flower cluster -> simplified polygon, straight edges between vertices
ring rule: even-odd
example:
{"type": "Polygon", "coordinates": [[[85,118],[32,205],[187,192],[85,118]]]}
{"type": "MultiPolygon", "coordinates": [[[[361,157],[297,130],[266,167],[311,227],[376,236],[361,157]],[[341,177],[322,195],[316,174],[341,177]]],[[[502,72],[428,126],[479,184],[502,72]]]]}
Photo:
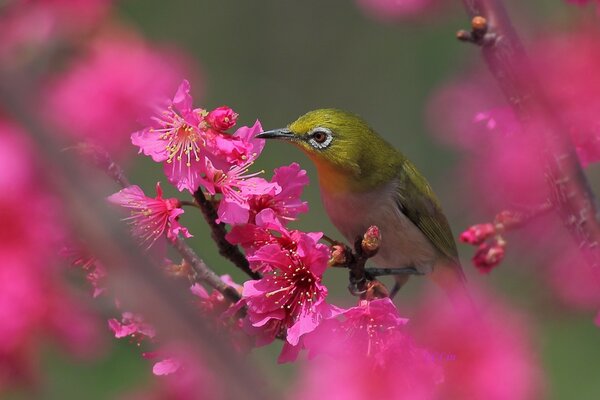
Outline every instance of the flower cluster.
{"type": "Polygon", "coordinates": [[[180,191],[187,190],[193,193],[203,184],[214,185],[213,191],[223,190],[237,200],[236,195],[241,188],[235,186],[244,176],[247,169],[261,152],[265,141],[254,139],[254,136],[262,130],[258,122],[251,128],[245,127],[238,129],[232,136],[224,133],[237,123],[237,114],[227,107],[221,107],[209,112],[200,108],[193,108],[190,84],[186,79],[179,87],[175,95],[164,110],[160,110],[152,119],[152,125],[132,135],[132,143],[139,147],[139,152],[151,157],[154,161],[163,163],[167,177],[180,191]]]}

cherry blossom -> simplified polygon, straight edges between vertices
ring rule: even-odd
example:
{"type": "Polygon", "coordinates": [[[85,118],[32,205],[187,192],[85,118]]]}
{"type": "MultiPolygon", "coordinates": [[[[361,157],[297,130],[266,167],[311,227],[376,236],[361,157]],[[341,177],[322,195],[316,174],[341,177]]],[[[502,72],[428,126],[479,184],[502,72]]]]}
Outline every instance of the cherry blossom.
{"type": "Polygon", "coordinates": [[[108,197],[109,201],[120,206],[132,209],[131,216],[127,218],[133,226],[135,235],[140,238],[150,246],[160,237],[164,234],[171,240],[175,240],[180,232],[186,237],[192,236],[185,227],[181,226],[178,221],[180,215],[184,213],[179,200],[174,198],[168,199],[162,199],[163,192],[158,182],[156,187],[157,197],[153,198],[147,197],[139,186],[134,185],[126,188],[108,197]]]}

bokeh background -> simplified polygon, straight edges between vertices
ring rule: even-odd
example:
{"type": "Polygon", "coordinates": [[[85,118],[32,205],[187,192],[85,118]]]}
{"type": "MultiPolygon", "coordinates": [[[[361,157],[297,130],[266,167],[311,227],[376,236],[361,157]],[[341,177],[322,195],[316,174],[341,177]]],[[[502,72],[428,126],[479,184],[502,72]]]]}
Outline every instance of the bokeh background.
{"type": "MultiPolygon", "coordinates": [[[[282,127],[306,111],[323,107],[341,108],[361,114],[386,139],[412,159],[430,181],[442,202],[456,234],[468,226],[492,217],[474,209],[467,199],[469,190],[455,169],[463,155],[457,150],[444,144],[432,132],[432,120],[437,115],[429,109],[429,100],[439,87],[458,77],[463,77],[482,63],[477,48],[455,41],[455,31],[468,25],[459,2],[451,2],[419,18],[385,23],[365,15],[353,1],[332,0],[283,1],[279,0],[242,1],[129,0],[116,3],[117,18],[141,31],[149,40],[180,48],[196,61],[200,67],[192,81],[197,104],[209,109],[226,104],[240,113],[240,124],[251,124],[258,118],[266,129],[282,127]]],[[[600,331],[593,324],[591,315],[563,307],[540,281],[541,269],[525,268],[526,261],[518,251],[509,251],[506,267],[497,269],[490,276],[481,276],[469,263],[473,248],[461,245],[459,249],[469,280],[483,282],[514,308],[529,316],[534,340],[545,372],[548,399],[600,399],[600,331]]],[[[148,362],[141,357],[133,344],[113,340],[107,328],[107,350],[100,358],[86,363],[72,359],[50,343],[44,348],[42,384],[44,397],[54,399],[102,399],[113,398],[147,385],[153,379],[148,362]]],[[[527,42],[551,29],[560,30],[573,26],[585,11],[574,9],[558,0],[508,1],[507,2],[517,28],[527,42]]],[[[298,151],[282,143],[269,143],[256,167],[268,170],[295,160],[308,170],[312,182],[304,196],[310,205],[310,212],[297,222],[295,226],[308,231],[322,230],[332,237],[340,236],[328,221],[321,205],[315,171],[308,159],[298,151]]],[[[220,259],[205,227],[193,212],[187,212],[182,220],[195,235],[190,242],[207,262],[222,272],[242,277],[220,259]]],[[[281,389],[291,380],[295,366],[275,364],[279,343],[254,351],[252,356],[281,389]]],[[[162,175],[160,166],[140,156],[127,166],[132,179],[145,188],[151,188],[162,175]]],[[[347,306],[354,301],[346,291],[346,274],[342,271],[330,271],[326,279],[339,303],[347,306]]],[[[410,316],[411,304],[425,283],[413,279],[395,301],[410,316]]],[[[599,190],[600,169],[593,165],[588,169],[593,185],[599,190]]],[[[11,400],[30,397],[17,391],[8,395],[11,400]]]]}

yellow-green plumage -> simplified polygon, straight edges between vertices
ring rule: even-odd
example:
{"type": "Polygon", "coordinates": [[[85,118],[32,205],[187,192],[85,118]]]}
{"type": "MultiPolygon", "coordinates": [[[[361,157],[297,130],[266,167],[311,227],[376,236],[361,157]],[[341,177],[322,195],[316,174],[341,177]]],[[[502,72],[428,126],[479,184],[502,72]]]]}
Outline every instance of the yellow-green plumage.
{"type": "Polygon", "coordinates": [[[381,266],[387,268],[415,267],[423,273],[437,272],[443,281],[453,281],[461,286],[464,279],[451,229],[436,197],[427,181],[407,158],[379,136],[359,116],[335,109],[320,109],[305,114],[282,130],[271,131],[263,136],[287,139],[305,151],[317,167],[324,205],[334,224],[351,242],[371,225],[377,225],[382,231],[382,245],[374,261],[381,266]]]}

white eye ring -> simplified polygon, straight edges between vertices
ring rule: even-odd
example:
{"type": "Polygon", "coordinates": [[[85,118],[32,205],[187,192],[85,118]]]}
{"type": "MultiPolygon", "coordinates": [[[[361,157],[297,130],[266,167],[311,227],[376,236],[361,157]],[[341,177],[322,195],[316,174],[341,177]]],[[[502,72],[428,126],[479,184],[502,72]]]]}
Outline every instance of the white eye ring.
{"type": "Polygon", "coordinates": [[[331,143],[333,139],[333,135],[331,131],[327,128],[321,127],[316,127],[308,132],[308,138],[309,136],[308,142],[315,148],[321,150],[327,148],[331,143]],[[324,134],[324,139],[317,140],[316,134],[320,136],[324,134]]]}

